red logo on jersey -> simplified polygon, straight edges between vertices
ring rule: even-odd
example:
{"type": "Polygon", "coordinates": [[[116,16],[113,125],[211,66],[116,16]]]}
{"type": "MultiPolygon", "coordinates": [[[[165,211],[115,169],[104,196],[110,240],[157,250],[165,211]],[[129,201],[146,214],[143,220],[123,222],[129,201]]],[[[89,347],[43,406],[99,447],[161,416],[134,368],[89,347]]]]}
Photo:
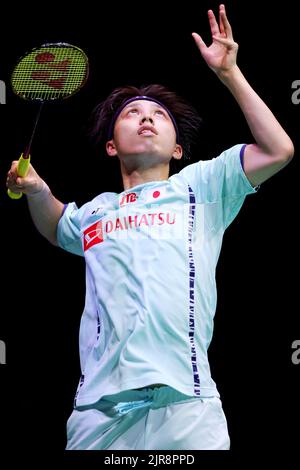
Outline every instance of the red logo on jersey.
{"type": "Polygon", "coordinates": [[[102,221],[99,221],[94,224],[86,229],[84,232],[84,251],[99,243],[103,242],[103,236],[102,221]]]}
{"type": "Polygon", "coordinates": [[[121,200],[120,202],[120,206],[123,206],[124,204],[131,203],[135,202],[138,198],[138,197],[136,193],[128,193],[124,195],[123,195],[121,200]]]}
{"type": "MultiPolygon", "coordinates": [[[[84,242],[84,251],[88,250],[91,247],[104,241],[103,232],[106,234],[113,232],[136,229],[141,230],[139,228],[166,225],[174,225],[176,222],[176,214],[174,213],[154,212],[156,213],[147,213],[131,215],[127,215],[122,217],[117,217],[114,219],[102,220],[93,224],[85,230],[83,238],[84,242]]],[[[110,238],[106,236],[105,239],[110,238]]]]}

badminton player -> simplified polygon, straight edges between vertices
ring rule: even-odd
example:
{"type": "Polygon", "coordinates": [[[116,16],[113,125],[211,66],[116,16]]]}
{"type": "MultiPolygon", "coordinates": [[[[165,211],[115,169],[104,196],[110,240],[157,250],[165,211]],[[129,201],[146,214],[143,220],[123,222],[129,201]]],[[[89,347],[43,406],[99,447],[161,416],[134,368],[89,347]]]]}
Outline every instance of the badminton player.
{"type": "Polygon", "coordinates": [[[211,159],[196,161],[169,177],[170,162],[188,157],[192,142],[197,135],[200,119],[194,108],[182,98],[159,84],[141,88],[129,87],[115,89],[96,109],[94,132],[110,158],[118,158],[124,187],[122,193],[107,192],[99,195],[79,208],[72,202],[65,204],[58,200],[31,166],[26,178],[17,177],[17,162],[13,162],[7,178],[7,187],[16,192],[21,191],[27,195],[30,212],[37,229],[53,244],[86,259],[86,300],[80,328],[80,359],[82,372],[74,402],[74,409],[67,423],[67,450],[130,449],[194,449],[225,450],[230,448],[230,438],[219,392],[210,372],[207,350],[212,338],[216,299],[215,271],[224,232],[239,212],[247,195],[255,194],[261,184],[284,167],[293,157],[293,144],[270,110],[247,82],[236,62],[238,46],[234,40],[224,5],[220,5],[218,21],[211,9],[208,13],[213,43],[208,47],[197,33],[192,33],[195,43],[205,61],[237,101],[253,135],[253,142],[237,144],[211,159]]]}

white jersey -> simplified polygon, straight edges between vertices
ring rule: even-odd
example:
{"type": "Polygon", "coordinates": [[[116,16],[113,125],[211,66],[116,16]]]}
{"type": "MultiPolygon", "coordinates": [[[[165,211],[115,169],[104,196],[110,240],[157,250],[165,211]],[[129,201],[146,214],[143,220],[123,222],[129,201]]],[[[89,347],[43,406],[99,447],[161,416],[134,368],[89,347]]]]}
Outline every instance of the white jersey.
{"type": "Polygon", "coordinates": [[[189,396],[219,396],[215,383],[211,377],[207,354],[213,331],[213,320],[216,308],[216,294],[215,271],[224,231],[238,213],[247,194],[256,193],[245,175],[240,159],[245,146],[236,145],[212,160],[191,164],[167,180],[143,183],[119,194],[110,192],[101,194],[78,209],[75,203],[69,203],[58,225],[58,243],[63,249],[85,257],[86,265],[86,300],[80,328],[80,357],[82,373],[76,397],[76,406],[90,405],[105,396],[158,383],[165,384],[189,396]]]}

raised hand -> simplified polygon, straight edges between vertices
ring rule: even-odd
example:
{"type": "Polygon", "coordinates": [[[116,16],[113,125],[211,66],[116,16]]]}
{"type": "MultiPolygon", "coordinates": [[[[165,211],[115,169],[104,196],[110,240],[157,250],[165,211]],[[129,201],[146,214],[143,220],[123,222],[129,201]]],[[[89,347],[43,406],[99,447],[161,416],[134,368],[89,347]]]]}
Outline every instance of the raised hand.
{"type": "Polygon", "coordinates": [[[219,26],[212,10],[208,10],[208,15],[212,37],[212,44],[208,47],[198,33],[192,33],[195,42],[208,66],[216,73],[219,74],[229,71],[236,66],[236,60],[238,49],[238,44],[234,41],[231,27],[226,15],[225,7],[222,3],[219,7],[219,26]]]}

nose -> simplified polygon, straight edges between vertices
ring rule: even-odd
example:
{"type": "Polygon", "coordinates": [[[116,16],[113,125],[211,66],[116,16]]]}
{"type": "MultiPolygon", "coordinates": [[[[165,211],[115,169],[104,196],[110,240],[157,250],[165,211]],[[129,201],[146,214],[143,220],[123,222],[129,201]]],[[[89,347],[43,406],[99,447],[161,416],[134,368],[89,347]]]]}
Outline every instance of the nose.
{"type": "Polygon", "coordinates": [[[141,120],[141,122],[142,124],[148,121],[153,125],[153,121],[154,122],[152,118],[149,116],[144,116],[141,120]]]}

